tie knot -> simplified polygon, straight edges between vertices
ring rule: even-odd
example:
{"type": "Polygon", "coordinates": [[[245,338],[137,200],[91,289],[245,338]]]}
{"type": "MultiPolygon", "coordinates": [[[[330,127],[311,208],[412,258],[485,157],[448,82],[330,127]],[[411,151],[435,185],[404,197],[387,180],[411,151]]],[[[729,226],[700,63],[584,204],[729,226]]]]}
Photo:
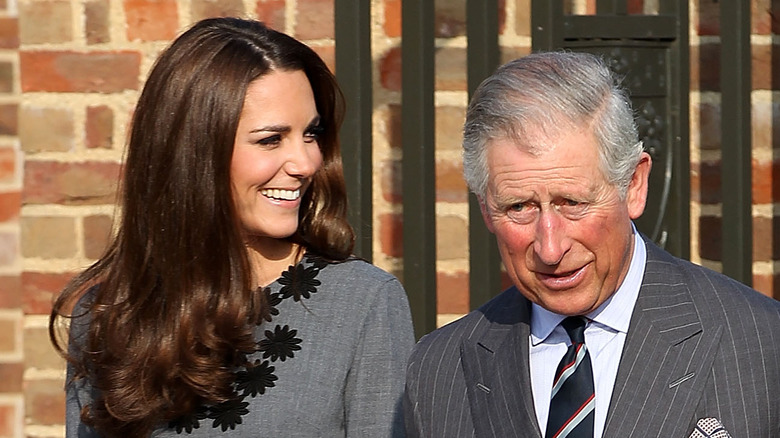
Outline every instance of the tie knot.
{"type": "Polygon", "coordinates": [[[561,326],[565,329],[573,344],[584,344],[584,330],[587,323],[587,318],[580,316],[572,316],[566,318],[561,322],[561,326]]]}

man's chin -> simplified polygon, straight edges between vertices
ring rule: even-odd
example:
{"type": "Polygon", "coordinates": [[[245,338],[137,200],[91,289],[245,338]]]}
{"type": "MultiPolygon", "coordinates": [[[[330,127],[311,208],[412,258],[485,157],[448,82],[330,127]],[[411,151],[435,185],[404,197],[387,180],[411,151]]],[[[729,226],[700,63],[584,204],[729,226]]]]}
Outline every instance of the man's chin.
{"type": "Polygon", "coordinates": [[[589,313],[597,308],[601,303],[600,297],[595,295],[591,292],[577,288],[577,289],[546,291],[538,293],[535,302],[540,306],[551,312],[565,316],[584,315],[589,313]]]}

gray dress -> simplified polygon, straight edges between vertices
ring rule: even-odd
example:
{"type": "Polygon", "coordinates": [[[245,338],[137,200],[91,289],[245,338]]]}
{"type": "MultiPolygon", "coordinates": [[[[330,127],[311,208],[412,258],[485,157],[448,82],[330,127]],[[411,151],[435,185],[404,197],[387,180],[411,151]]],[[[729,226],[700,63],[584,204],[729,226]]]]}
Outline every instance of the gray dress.
{"type": "MultiPolygon", "coordinates": [[[[404,385],[405,364],[414,342],[408,301],[401,285],[395,277],[361,260],[353,260],[332,264],[307,255],[302,262],[287,271],[267,289],[269,301],[278,312],[256,330],[259,351],[249,356],[251,367],[236,370],[236,400],[216,406],[206,406],[189,416],[160,427],[151,435],[155,437],[191,436],[196,437],[226,436],[245,437],[396,437],[404,435],[399,403],[404,385]]],[[[67,387],[67,437],[98,436],[82,423],[79,418],[80,407],[91,401],[89,384],[79,381],[67,387]]]]}

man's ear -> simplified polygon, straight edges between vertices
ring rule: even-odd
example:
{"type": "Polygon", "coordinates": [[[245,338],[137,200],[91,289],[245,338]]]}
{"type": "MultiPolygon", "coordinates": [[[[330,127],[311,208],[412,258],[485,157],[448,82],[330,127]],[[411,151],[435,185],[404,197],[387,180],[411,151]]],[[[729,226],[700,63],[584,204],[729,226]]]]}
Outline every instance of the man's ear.
{"type": "Polygon", "coordinates": [[[646,204],[649,185],[649,177],[652,166],[652,159],[648,153],[643,152],[637,165],[627,190],[626,202],[630,219],[636,219],[641,216],[644,211],[646,204]]]}
{"type": "Polygon", "coordinates": [[[488,213],[484,198],[480,196],[477,196],[483,220],[486,226],[491,233],[495,233],[490,215],[488,213]]]}

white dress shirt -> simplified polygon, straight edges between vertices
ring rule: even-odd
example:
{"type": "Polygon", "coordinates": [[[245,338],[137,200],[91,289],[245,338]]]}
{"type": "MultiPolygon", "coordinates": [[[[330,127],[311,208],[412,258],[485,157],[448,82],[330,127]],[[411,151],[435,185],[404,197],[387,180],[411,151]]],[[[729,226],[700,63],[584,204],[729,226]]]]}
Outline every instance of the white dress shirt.
{"type": "MultiPolygon", "coordinates": [[[[627,332],[642,281],[646,260],[646,247],[638,232],[634,229],[634,247],[627,275],[618,289],[607,301],[586,316],[591,320],[585,331],[585,342],[590,355],[594,374],[595,405],[594,438],[600,438],[603,433],[608,409],[627,332]]],[[[530,371],[533,396],[538,422],[543,436],[546,428],[552,386],[556,368],[571,342],[565,331],[559,324],[566,317],[551,312],[533,303],[531,318],[530,353],[530,371]]]]}

